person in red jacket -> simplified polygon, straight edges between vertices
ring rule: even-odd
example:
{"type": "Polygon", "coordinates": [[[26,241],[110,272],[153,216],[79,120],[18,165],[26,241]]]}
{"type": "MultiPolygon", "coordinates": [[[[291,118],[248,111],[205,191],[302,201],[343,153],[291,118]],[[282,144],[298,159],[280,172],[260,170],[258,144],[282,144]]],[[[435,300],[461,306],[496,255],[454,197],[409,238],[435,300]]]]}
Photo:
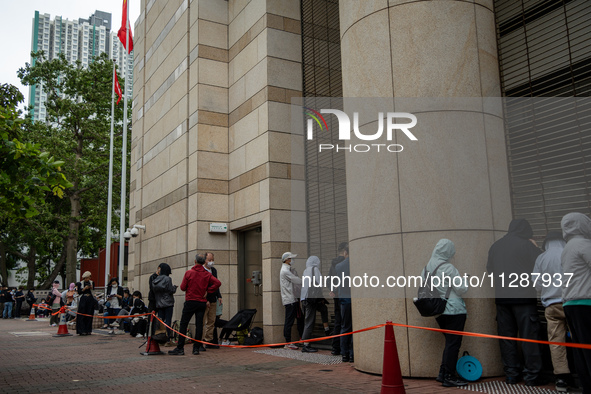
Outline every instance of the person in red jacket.
{"type": "MultiPolygon", "coordinates": [[[[185,292],[185,302],[183,308],[180,324],[180,334],[177,346],[175,349],[168,352],[169,355],[184,355],[184,349],[185,337],[190,320],[191,320],[194,314],[196,318],[195,325],[195,334],[194,338],[201,340],[203,328],[203,319],[207,306],[206,294],[214,293],[221,285],[220,281],[204,268],[205,258],[204,254],[198,254],[195,259],[195,264],[190,270],[186,272],[180,285],[180,289],[185,292]]],[[[199,355],[199,342],[194,342],[193,347],[193,355],[199,355]]]]}

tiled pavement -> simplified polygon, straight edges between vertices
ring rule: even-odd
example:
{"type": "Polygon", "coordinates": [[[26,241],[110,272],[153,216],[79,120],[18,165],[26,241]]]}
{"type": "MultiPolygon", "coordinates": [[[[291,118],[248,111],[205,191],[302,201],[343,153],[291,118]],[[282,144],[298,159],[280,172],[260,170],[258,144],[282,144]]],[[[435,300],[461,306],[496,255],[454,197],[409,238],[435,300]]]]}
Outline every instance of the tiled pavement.
{"type": "MultiPolygon", "coordinates": [[[[320,364],[263,353],[248,349],[230,349],[210,350],[198,356],[190,355],[191,345],[185,346],[186,356],[141,356],[140,352],[146,350],[142,339],[124,335],[105,335],[107,330],[96,330],[92,336],[53,337],[58,328],[48,326],[48,321],[0,320],[0,393],[94,392],[147,393],[301,393],[306,391],[318,393],[378,393],[381,387],[381,377],[359,372],[350,363],[320,364]]],[[[407,394],[461,392],[456,389],[445,389],[432,379],[404,379],[407,394]]],[[[330,355],[326,350],[309,356],[321,355],[324,360],[330,355]]],[[[162,346],[163,351],[171,350],[162,346]]]]}

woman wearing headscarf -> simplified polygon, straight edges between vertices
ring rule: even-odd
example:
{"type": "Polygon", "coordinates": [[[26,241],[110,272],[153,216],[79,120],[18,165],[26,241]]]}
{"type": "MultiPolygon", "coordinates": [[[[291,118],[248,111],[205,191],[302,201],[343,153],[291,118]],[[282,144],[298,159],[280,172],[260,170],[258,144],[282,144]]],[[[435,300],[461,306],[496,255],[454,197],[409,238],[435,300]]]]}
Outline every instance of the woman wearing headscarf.
{"type": "MultiPolygon", "coordinates": [[[[571,334],[573,343],[591,344],[591,218],[581,213],[569,213],[563,217],[561,224],[563,236],[567,243],[562,253],[561,258],[563,276],[562,281],[562,291],[563,307],[571,334]]],[[[584,394],[591,394],[591,350],[586,349],[572,348],[575,361],[575,367],[582,384],[584,394]]]]}
{"type": "MultiPolygon", "coordinates": [[[[454,243],[447,239],[440,239],[436,245],[425,269],[432,274],[436,271],[435,276],[441,277],[440,284],[437,288],[440,297],[448,299],[443,313],[435,318],[441,329],[463,331],[466,320],[467,312],[465,303],[461,296],[468,290],[467,285],[451,261],[456,252],[454,243]],[[450,284],[449,280],[443,280],[444,277],[451,278],[451,286],[445,286],[450,284]],[[457,276],[461,280],[454,280],[457,276]]],[[[436,380],[446,387],[466,386],[467,382],[456,375],[456,365],[463,336],[444,333],[445,343],[439,374],[436,380]]],[[[428,274],[423,270],[423,278],[428,274]]]]}
{"type": "Polygon", "coordinates": [[[90,271],[86,271],[82,276],[82,280],[77,285],[79,296],[78,311],[79,315],[77,317],[76,332],[80,335],[91,335],[92,331],[92,325],[96,301],[93,294],[94,285],[90,271]]]}
{"type": "Polygon", "coordinates": [[[60,317],[59,310],[64,305],[62,301],[61,294],[59,290],[59,280],[54,280],[51,292],[48,297],[49,297],[49,304],[52,310],[51,309],[50,325],[54,327],[58,325],[60,317]]]}
{"type": "MultiPolygon", "coordinates": [[[[177,290],[177,286],[172,284],[172,279],[170,278],[171,270],[170,266],[166,263],[161,263],[158,267],[156,272],[158,276],[152,280],[152,289],[154,293],[155,301],[155,310],[157,311],[158,317],[164,321],[166,325],[171,326],[174,306],[174,294],[177,290]]],[[[167,333],[170,343],[173,336],[171,330],[167,328],[167,333]]]]}

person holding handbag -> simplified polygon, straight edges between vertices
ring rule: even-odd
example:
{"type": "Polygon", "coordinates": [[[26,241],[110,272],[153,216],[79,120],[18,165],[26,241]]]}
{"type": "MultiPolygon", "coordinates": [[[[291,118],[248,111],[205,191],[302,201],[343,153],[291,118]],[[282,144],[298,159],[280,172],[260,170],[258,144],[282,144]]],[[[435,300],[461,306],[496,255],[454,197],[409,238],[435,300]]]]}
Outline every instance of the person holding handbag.
{"type": "MultiPolygon", "coordinates": [[[[440,284],[436,288],[441,298],[448,299],[442,314],[436,317],[436,321],[441,329],[460,331],[464,330],[467,314],[466,305],[461,295],[468,291],[467,285],[451,261],[456,252],[454,243],[447,239],[442,239],[437,242],[427,265],[423,271],[423,278],[427,277],[427,272],[440,278],[440,284]],[[456,276],[460,278],[455,280],[456,276]]],[[[444,333],[445,343],[439,374],[436,380],[446,387],[455,387],[464,386],[468,382],[456,376],[456,365],[463,336],[444,333]]]]}
{"type": "MultiPolygon", "coordinates": [[[[177,286],[172,284],[172,279],[170,278],[171,268],[167,263],[161,263],[158,267],[156,272],[159,275],[152,281],[152,288],[155,299],[155,309],[157,312],[159,318],[163,320],[166,325],[171,326],[172,324],[172,318],[174,307],[174,295],[177,289],[177,286]]],[[[173,336],[172,331],[168,328],[166,328],[168,340],[170,344],[173,336]]]]}

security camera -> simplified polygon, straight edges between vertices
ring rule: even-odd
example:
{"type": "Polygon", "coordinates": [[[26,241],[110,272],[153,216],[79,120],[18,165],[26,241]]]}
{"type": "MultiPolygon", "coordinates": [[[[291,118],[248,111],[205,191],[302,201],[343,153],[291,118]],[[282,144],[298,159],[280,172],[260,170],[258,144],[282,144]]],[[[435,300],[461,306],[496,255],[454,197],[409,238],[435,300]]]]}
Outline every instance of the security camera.
{"type": "MultiPolygon", "coordinates": [[[[132,237],[132,233],[130,229],[129,228],[125,231],[127,232],[124,232],[123,236],[126,240],[130,240],[132,237]]],[[[134,236],[138,236],[136,235],[138,234],[134,235],[134,236]]]]}
{"type": "Polygon", "coordinates": [[[139,235],[139,232],[137,228],[136,227],[132,227],[130,231],[130,235],[135,238],[136,237],[139,235]]]}

